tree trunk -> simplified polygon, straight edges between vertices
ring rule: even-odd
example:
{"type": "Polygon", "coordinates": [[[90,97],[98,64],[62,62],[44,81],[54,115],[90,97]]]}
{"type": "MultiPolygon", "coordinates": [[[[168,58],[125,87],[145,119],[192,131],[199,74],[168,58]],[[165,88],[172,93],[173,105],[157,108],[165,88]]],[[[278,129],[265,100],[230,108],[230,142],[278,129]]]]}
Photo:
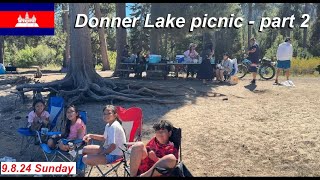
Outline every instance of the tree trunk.
{"type": "Polygon", "coordinates": [[[165,37],[164,42],[164,51],[167,58],[169,59],[171,58],[167,55],[169,54],[168,49],[168,33],[166,30],[165,35],[164,39],[165,37]]]}
{"type": "MultiPolygon", "coordinates": [[[[43,90],[47,88],[52,91],[55,91],[57,95],[63,97],[67,105],[83,102],[92,101],[108,101],[112,104],[114,100],[137,102],[141,101],[163,103],[179,103],[182,101],[172,100],[174,96],[180,96],[173,91],[169,91],[167,87],[152,86],[148,85],[148,87],[140,85],[135,82],[132,84],[126,82],[122,83],[118,82],[114,83],[112,79],[103,78],[97,73],[92,65],[92,52],[90,32],[88,26],[75,29],[73,25],[70,32],[71,57],[70,62],[70,67],[66,76],[62,80],[58,80],[53,82],[45,83],[26,84],[18,85],[16,88],[21,97],[25,97],[23,93],[28,91],[43,90]],[[160,97],[168,97],[172,99],[166,100],[160,97]]],[[[89,3],[70,3],[70,18],[71,22],[75,22],[77,14],[88,14],[89,8],[89,3]]],[[[124,18],[124,3],[118,3],[123,9],[123,15],[119,17],[124,18]]],[[[176,90],[177,86],[172,89],[176,90]]]]}
{"type": "Polygon", "coordinates": [[[4,64],[4,36],[0,36],[0,63],[4,64]]]}
{"type": "MultiPolygon", "coordinates": [[[[114,74],[115,75],[117,76],[118,74],[117,69],[119,69],[119,66],[121,62],[121,56],[123,48],[126,43],[126,39],[127,33],[125,28],[124,28],[121,27],[116,29],[116,45],[117,53],[116,68],[114,74]]],[[[125,18],[125,3],[116,3],[116,17],[120,17],[121,19],[125,18]]]]}
{"type": "MultiPolygon", "coordinates": [[[[248,3],[248,21],[251,21],[252,19],[252,3],[248,3]]],[[[250,46],[250,42],[252,31],[251,33],[252,27],[252,25],[248,25],[248,49],[250,46]]]]}
{"type": "MultiPolygon", "coordinates": [[[[104,27],[100,28],[98,28],[99,33],[100,47],[102,59],[102,63],[103,67],[102,66],[102,71],[109,70],[110,70],[110,67],[107,52],[107,46],[106,39],[104,31],[104,27]]],[[[101,19],[102,15],[101,16],[100,4],[98,3],[94,3],[95,13],[96,17],[99,19],[101,19]]]]}
{"type": "MultiPolygon", "coordinates": [[[[153,28],[151,29],[150,38],[150,50],[152,54],[159,54],[159,30],[155,28],[153,28]]],[[[151,8],[151,23],[154,24],[159,15],[160,6],[159,3],[152,3],[151,8]]]]}
{"type": "Polygon", "coordinates": [[[69,67],[70,59],[70,27],[69,18],[68,3],[62,3],[63,17],[62,15],[63,21],[63,32],[66,32],[66,40],[64,56],[63,63],[63,68],[67,68],[69,67]]]}
{"type": "MultiPolygon", "coordinates": [[[[306,28],[304,28],[303,31],[303,48],[306,49],[307,39],[307,33],[308,29],[306,28]]],[[[310,4],[306,3],[305,2],[305,7],[304,12],[307,13],[308,13],[308,5],[310,4]]]]}

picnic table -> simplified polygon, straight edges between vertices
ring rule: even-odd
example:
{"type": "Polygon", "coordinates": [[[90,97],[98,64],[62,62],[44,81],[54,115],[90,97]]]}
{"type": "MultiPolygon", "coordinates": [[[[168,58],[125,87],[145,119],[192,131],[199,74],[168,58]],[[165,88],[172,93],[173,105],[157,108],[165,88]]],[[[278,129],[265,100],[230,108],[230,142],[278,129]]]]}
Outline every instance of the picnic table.
{"type": "Polygon", "coordinates": [[[146,74],[147,78],[152,77],[163,77],[165,80],[167,76],[169,71],[168,70],[167,63],[148,63],[146,67],[146,74]]]}
{"type": "Polygon", "coordinates": [[[135,69],[137,65],[136,63],[120,63],[120,67],[117,71],[119,72],[121,77],[129,77],[130,73],[134,73],[135,71],[135,69]]]}
{"type": "MultiPolygon", "coordinates": [[[[189,66],[194,66],[191,68],[198,70],[201,63],[197,62],[199,63],[185,62],[180,63],[176,62],[168,62],[167,65],[170,66],[174,66],[174,69],[175,77],[178,77],[178,73],[181,72],[185,72],[186,74],[188,67],[189,66]]],[[[173,68],[169,68],[171,72],[171,70],[173,68]]],[[[211,64],[213,64],[212,62],[211,64]]]]}

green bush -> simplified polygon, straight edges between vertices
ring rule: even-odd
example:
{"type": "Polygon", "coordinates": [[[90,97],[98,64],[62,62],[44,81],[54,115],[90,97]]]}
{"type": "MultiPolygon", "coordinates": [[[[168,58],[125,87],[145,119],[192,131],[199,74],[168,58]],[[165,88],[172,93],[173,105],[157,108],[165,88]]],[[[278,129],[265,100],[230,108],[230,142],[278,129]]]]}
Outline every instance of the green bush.
{"type": "Polygon", "coordinates": [[[16,57],[15,62],[14,64],[18,67],[29,67],[34,65],[42,67],[43,66],[54,63],[55,61],[56,51],[53,49],[45,45],[38,45],[37,47],[33,48],[32,48],[27,45],[26,46],[26,47],[15,54],[16,57]]]}
{"type": "MultiPolygon", "coordinates": [[[[117,55],[116,51],[109,51],[107,52],[108,56],[109,64],[110,65],[110,69],[114,71],[115,69],[116,63],[116,59],[117,55]]],[[[102,62],[100,62],[96,65],[95,69],[98,70],[102,70],[102,62]]]]}
{"type": "Polygon", "coordinates": [[[116,51],[108,51],[108,56],[111,70],[115,70],[116,65],[117,53],[116,51]]]}

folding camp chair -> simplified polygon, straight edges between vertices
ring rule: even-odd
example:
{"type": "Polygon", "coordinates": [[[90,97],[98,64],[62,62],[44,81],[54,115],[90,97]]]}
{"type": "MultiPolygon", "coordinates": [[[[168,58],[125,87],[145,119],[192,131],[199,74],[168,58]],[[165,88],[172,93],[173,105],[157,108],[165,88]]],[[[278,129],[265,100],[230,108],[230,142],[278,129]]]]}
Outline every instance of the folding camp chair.
{"type": "Polygon", "coordinates": [[[183,163],[182,160],[182,156],[181,139],[182,139],[181,128],[175,128],[174,126],[171,137],[170,136],[169,141],[173,142],[176,149],[177,148],[179,151],[179,157],[178,162],[175,168],[171,169],[169,169],[157,167],[154,168],[152,173],[151,175],[151,177],[155,170],[156,170],[161,174],[164,176],[170,176],[189,177],[193,177],[189,170],[186,167],[183,163]]]}
{"type": "MultiPolygon", "coordinates": [[[[41,140],[40,133],[41,132],[37,131],[37,136],[39,140],[41,143],[40,145],[41,149],[43,152],[47,162],[52,162],[57,158],[58,158],[65,162],[74,162],[78,157],[79,153],[81,153],[81,150],[84,144],[85,144],[82,139],[72,140],[72,141],[76,148],[75,147],[75,152],[74,156],[71,154],[65,151],[63,151],[58,148],[54,149],[50,149],[46,142],[42,142],[41,140]]],[[[85,124],[87,124],[87,112],[85,111],[79,111],[80,117],[85,124]]],[[[51,131],[46,134],[49,139],[50,136],[57,135],[61,135],[61,132],[57,132],[51,131]]]]}
{"type": "MultiPolygon", "coordinates": [[[[126,138],[127,142],[130,142],[141,141],[141,137],[143,118],[142,109],[137,107],[133,107],[126,109],[122,107],[118,106],[116,107],[118,116],[122,123],[122,128],[123,126],[126,136],[126,138]]],[[[103,173],[103,172],[99,166],[92,166],[91,167],[87,177],[89,177],[93,168],[94,167],[96,167],[100,173],[103,177],[107,176],[110,172],[114,171],[117,177],[118,175],[118,169],[122,163],[124,166],[124,173],[125,177],[129,172],[127,161],[128,160],[128,156],[127,151],[122,149],[119,147],[124,153],[123,157],[110,164],[106,164],[111,166],[111,167],[107,172],[103,173]]],[[[127,147],[127,148],[129,143],[124,145],[127,147]]]]}
{"type": "MultiPolygon", "coordinates": [[[[60,115],[63,109],[64,103],[64,101],[62,97],[50,97],[49,100],[48,107],[48,111],[50,115],[49,119],[50,121],[50,127],[49,129],[50,131],[57,127],[56,126],[56,125],[60,115]]],[[[37,135],[36,131],[32,131],[28,128],[27,127],[27,122],[24,128],[19,128],[17,131],[18,133],[22,135],[22,140],[21,144],[20,153],[21,155],[26,151],[32,147],[34,145],[36,145],[37,135]]],[[[28,151],[32,153],[30,162],[31,160],[32,162],[34,158],[37,153],[34,152],[32,152],[36,150],[33,150],[28,151]]]]}

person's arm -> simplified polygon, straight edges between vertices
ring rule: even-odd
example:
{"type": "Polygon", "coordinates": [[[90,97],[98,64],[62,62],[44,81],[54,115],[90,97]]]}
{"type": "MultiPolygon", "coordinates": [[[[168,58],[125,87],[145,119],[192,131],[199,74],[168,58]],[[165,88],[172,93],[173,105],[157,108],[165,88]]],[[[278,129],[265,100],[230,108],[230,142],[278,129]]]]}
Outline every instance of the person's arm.
{"type": "Polygon", "coordinates": [[[46,110],[44,113],[45,117],[44,121],[45,125],[48,125],[50,121],[49,120],[50,115],[46,110]]]}
{"type": "Polygon", "coordinates": [[[277,60],[279,60],[280,50],[279,52],[280,47],[279,49],[280,45],[277,50],[276,56],[277,60]]]}
{"type": "Polygon", "coordinates": [[[191,57],[188,55],[190,54],[188,50],[184,52],[184,54],[185,58],[191,57]]]}
{"type": "Polygon", "coordinates": [[[152,150],[149,151],[147,150],[148,157],[155,162],[157,162],[160,158],[156,156],[156,153],[152,150]]]}
{"type": "Polygon", "coordinates": [[[289,57],[290,55],[290,60],[292,60],[293,52],[293,48],[291,44],[290,48],[289,57]]]}
{"type": "Polygon", "coordinates": [[[102,149],[103,150],[99,153],[102,154],[108,154],[115,150],[117,148],[115,140],[117,138],[114,138],[118,135],[117,132],[116,127],[114,126],[110,126],[107,136],[107,139],[106,139],[108,147],[106,148],[101,147],[102,149]]]}
{"type": "Polygon", "coordinates": [[[105,148],[101,147],[102,149],[100,152],[100,154],[109,154],[117,148],[116,144],[113,143],[109,145],[108,148],[105,148]]]}
{"type": "Polygon", "coordinates": [[[82,124],[82,119],[78,125],[77,132],[77,139],[81,139],[84,137],[81,137],[84,131],[84,126],[86,125],[82,124]]]}
{"type": "Polygon", "coordinates": [[[84,136],[83,139],[86,143],[87,142],[92,139],[94,140],[101,141],[105,141],[105,139],[103,135],[95,134],[88,134],[84,136]]]}
{"type": "Polygon", "coordinates": [[[256,50],[255,46],[254,48],[248,51],[248,53],[254,53],[256,50]]]}

